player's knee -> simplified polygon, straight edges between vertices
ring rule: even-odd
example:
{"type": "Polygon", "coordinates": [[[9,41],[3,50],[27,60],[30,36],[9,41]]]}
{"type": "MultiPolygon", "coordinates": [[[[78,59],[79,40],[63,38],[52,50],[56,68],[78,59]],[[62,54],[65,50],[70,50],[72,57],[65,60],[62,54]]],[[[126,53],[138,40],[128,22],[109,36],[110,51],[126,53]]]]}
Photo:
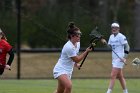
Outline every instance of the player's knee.
{"type": "Polygon", "coordinates": [[[72,88],[72,84],[68,84],[64,87],[68,90],[71,90],[72,88]]]}
{"type": "Polygon", "coordinates": [[[118,76],[119,81],[120,80],[123,80],[125,78],[122,76],[118,76]]]}
{"type": "Polygon", "coordinates": [[[111,79],[116,79],[116,75],[115,74],[111,74],[111,79]]]}

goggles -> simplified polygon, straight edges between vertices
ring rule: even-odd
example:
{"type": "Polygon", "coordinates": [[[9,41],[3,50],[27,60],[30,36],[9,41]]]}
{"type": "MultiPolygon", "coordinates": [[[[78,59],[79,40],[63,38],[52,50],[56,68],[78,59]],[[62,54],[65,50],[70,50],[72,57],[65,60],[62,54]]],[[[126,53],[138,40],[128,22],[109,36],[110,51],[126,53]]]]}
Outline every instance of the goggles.
{"type": "Polygon", "coordinates": [[[80,35],[81,37],[82,33],[78,30],[79,31],[76,31],[72,34],[76,35],[80,35]]]}

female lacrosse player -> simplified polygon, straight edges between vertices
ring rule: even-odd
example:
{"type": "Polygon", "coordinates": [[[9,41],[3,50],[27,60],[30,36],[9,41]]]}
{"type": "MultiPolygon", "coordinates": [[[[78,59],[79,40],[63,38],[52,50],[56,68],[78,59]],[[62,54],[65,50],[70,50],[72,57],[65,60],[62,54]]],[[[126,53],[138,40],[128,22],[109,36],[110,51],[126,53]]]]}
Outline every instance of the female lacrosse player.
{"type": "Polygon", "coordinates": [[[112,90],[114,86],[116,77],[118,79],[119,79],[121,85],[123,90],[123,93],[128,93],[126,86],[126,82],[124,78],[122,68],[123,70],[124,62],[126,62],[126,59],[129,52],[129,45],[125,36],[119,32],[120,28],[119,24],[117,23],[112,23],[111,27],[112,33],[110,36],[108,43],[109,47],[110,46],[114,52],[112,52],[112,65],[111,78],[110,83],[108,88],[107,93],[112,93],[112,90]]]}
{"type": "Polygon", "coordinates": [[[67,36],[69,40],[67,42],[63,47],[60,58],[59,59],[53,70],[54,78],[56,78],[58,81],[58,85],[57,89],[55,93],[71,93],[72,87],[71,77],[73,70],[74,65],[75,67],[79,68],[80,64],[77,63],[80,62],[86,55],[86,54],[92,50],[91,48],[87,48],[85,52],[84,52],[80,55],[78,55],[80,47],[80,39],[81,33],[79,28],[75,26],[73,22],[72,21],[69,25],[69,27],[67,31],[67,36]]]}
{"type": "Polygon", "coordinates": [[[0,28],[0,75],[2,75],[4,71],[4,69],[6,69],[10,70],[10,67],[12,62],[14,58],[14,54],[12,46],[8,43],[5,35],[0,28]],[[9,54],[9,59],[6,63],[6,55],[9,54]]]}

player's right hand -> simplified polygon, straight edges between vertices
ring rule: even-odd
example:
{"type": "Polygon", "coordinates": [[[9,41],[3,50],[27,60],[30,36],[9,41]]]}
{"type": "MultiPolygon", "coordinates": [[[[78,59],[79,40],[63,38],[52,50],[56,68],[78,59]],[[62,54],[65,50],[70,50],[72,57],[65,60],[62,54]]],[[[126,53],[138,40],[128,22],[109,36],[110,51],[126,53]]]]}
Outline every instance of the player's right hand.
{"type": "Polygon", "coordinates": [[[93,48],[89,47],[85,50],[88,52],[92,51],[92,49],[93,48]]]}

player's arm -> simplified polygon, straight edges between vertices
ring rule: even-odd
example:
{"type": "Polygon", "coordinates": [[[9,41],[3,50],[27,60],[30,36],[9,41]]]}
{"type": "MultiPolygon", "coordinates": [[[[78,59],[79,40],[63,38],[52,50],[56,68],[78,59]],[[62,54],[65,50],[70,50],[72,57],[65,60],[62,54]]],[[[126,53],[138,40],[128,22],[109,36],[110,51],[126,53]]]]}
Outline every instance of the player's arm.
{"type": "Polygon", "coordinates": [[[80,55],[78,55],[70,58],[75,62],[78,63],[79,62],[85,57],[88,52],[86,51],[84,52],[80,55]]]}
{"type": "Polygon", "coordinates": [[[92,48],[88,47],[86,50],[86,52],[85,50],[82,54],[72,57],[71,57],[74,62],[78,63],[79,62],[86,56],[88,52],[92,51],[92,48]]]}
{"type": "Polygon", "coordinates": [[[124,44],[124,54],[125,52],[124,58],[127,58],[128,55],[130,50],[130,47],[128,43],[124,44]]]}
{"type": "Polygon", "coordinates": [[[7,53],[9,54],[9,58],[7,62],[7,65],[11,66],[12,63],[14,58],[14,53],[13,48],[7,53]]]}

